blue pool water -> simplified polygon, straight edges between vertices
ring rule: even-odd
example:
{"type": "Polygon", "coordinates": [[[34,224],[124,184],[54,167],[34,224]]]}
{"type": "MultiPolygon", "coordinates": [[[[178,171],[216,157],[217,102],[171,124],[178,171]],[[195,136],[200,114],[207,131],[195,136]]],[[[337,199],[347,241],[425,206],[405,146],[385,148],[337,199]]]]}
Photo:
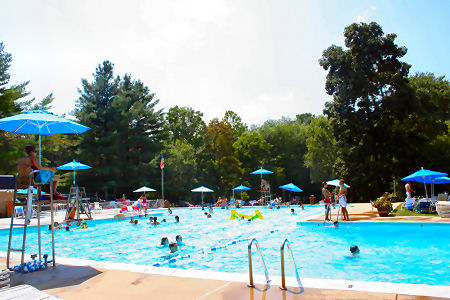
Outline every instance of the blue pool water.
{"type": "MultiPolygon", "coordinates": [[[[245,221],[229,220],[230,210],[215,209],[212,218],[207,219],[200,209],[174,209],[174,214],[170,215],[165,211],[158,219],[166,218],[169,222],[156,226],[149,225],[148,220],[140,219],[137,226],[124,221],[108,220],[88,221],[89,230],[55,231],[57,257],[73,257],[92,260],[149,265],[160,263],[164,267],[244,273],[248,273],[248,260],[247,247],[249,239],[255,237],[258,241],[270,275],[280,276],[280,245],[285,238],[289,239],[301,277],[440,285],[450,285],[449,263],[450,259],[450,224],[404,223],[341,223],[338,229],[322,223],[300,222],[304,217],[317,214],[322,211],[324,207],[306,206],[304,211],[295,206],[296,215],[290,215],[290,208],[273,209],[259,208],[265,220],[255,220],[250,223],[245,221]],[[167,264],[169,249],[158,246],[162,237],[167,236],[172,242],[178,234],[182,235],[185,244],[181,248],[176,261],[167,264]],[[355,244],[362,250],[358,259],[349,259],[345,257],[349,252],[349,247],[355,244]],[[180,216],[180,223],[174,223],[174,215],[180,216]]],[[[37,227],[31,227],[27,232],[27,253],[37,253],[37,227]]],[[[50,246],[51,236],[47,226],[42,226],[43,253],[51,253],[50,246]]],[[[8,230],[0,230],[0,251],[7,251],[8,230]]],[[[286,260],[287,276],[295,276],[290,262],[286,260]]],[[[264,274],[255,255],[254,272],[264,274]]],[[[254,209],[242,208],[237,211],[244,214],[253,214],[254,209]]],[[[14,246],[19,247],[20,240],[17,236],[14,240],[14,246]]]]}

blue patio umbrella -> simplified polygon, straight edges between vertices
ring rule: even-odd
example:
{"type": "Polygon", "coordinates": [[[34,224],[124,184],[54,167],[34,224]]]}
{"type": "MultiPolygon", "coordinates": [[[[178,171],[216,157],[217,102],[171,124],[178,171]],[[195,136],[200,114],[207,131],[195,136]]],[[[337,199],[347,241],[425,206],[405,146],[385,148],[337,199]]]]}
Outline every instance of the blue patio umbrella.
{"type": "Polygon", "coordinates": [[[304,191],[292,183],[290,183],[282,186],[279,186],[279,188],[290,191],[295,192],[302,192],[304,191]]]}
{"type": "Polygon", "coordinates": [[[432,178],[426,179],[426,183],[432,184],[431,185],[431,192],[433,198],[434,196],[434,185],[437,184],[446,184],[450,183],[450,178],[448,177],[443,176],[443,177],[432,178]]]}
{"type": "Polygon", "coordinates": [[[87,165],[81,163],[74,160],[73,161],[57,167],[57,169],[62,170],[69,170],[74,171],[74,176],[73,183],[75,186],[75,176],[76,170],[86,169],[90,169],[91,167],[87,165]]]}
{"type": "Polygon", "coordinates": [[[0,119],[0,130],[8,131],[13,133],[22,134],[39,134],[39,162],[41,162],[41,135],[68,134],[80,134],[90,129],[90,128],[59,116],[41,108],[37,110],[29,111],[16,115],[0,119]]]}
{"type": "Polygon", "coordinates": [[[252,175],[258,175],[269,174],[273,174],[273,172],[262,168],[259,169],[250,173],[252,175]]]}
{"type": "Polygon", "coordinates": [[[261,198],[262,196],[262,192],[263,194],[262,187],[262,175],[265,174],[273,174],[273,172],[262,168],[259,169],[254,171],[249,174],[254,175],[260,175],[260,180],[261,184],[260,182],[261,198]]]}
{"type": "Polygon", "coordinates": [[[414,181],[422,183],[424,183],[425,192],[426,194],[426,198],[428,198],[428,196],[426,186],[427,181],[431,179],[446,176],[449,174],[445,173],[424,169],[423,167],[418,171],[417,171],[412,174],[408,175],[408,176],[401,179],[403,181],[414,181]]]}
{"type": "Polygon", "coordinates": [[[446,184],[450,183],[450,178],[445,176],[441,177],[439,177],[431,179],[430,179],[425,183],[438,184],[446,184]]]}
{"type": "Polygon", "coordinates": [[[241,193],[241,200],[242,198],[242,191],[251,190],[251,188],[241,185],[239,186],[238,186],[232,189],[233,193],[233,199],[234,197],[234,191],[240,191],[241,193]]]}

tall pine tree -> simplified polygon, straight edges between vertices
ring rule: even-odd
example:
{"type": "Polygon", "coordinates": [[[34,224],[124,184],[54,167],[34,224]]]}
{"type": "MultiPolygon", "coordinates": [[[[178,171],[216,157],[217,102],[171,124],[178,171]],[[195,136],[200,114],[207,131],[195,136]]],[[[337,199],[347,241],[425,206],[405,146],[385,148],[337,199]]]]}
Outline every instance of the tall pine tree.
{"type": "Polygon", "coordinates": [[[157,171],[156,167],[150,165],[150,161],[159,154],[162,147],[161,142],[165,135],[162,123],[163,118],[160,110],[156,111],[155,106],[158,102],[143,83],[139,81],[133,81],[129,75],[125,75],[123,79],[114,76],[112,62],[106,61],[98,66],[94,75],[94,80],[91,84],[86,79],[82,80],[83,89],[79,91],[81,95],[76,104],[75,114],[81,123],[92,128],[81,136],[79,148],[80,160],[94,167],[87,177],[80,174],[80,182],[86,186],[91,191],[104,191],[108,199],[110,194],[114,197],[124,193],[128,194],[140,185],[148,184],[153,174],[157,171]]]}

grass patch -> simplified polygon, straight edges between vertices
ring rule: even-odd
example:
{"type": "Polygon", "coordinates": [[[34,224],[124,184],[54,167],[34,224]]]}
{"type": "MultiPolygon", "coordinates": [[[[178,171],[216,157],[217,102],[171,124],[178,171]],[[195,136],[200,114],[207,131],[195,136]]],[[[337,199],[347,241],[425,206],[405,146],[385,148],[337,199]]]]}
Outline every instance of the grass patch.
{"type": "Polygon", "coordinates": [[[437,218],[438,214],[436,213],[419,213],[416,211],[411,211],[407,209],[400,204],[390,213],[390,216],[428,216],[432,217],[436,216],[437,218]]]}

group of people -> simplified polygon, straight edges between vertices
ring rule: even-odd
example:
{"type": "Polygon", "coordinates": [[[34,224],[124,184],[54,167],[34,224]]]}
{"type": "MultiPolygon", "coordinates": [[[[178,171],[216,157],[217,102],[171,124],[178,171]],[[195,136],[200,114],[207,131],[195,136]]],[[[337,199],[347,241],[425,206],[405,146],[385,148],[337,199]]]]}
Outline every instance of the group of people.
{"type": "Polygon", "coordinates": [[[349,217],[347,209],[347,199],[348,191],[346,185],[345,187],[344,179],[340,179],[339,184],[339,192],[335,195],[328,190],[328,185],[325,181],[323,184],[322,193],[324,197],[325,207],[325,221],[331,221],[331,210],[330,205],[334,208],[337,203],[341,207],[343,220],[349,221],[349,217]]]}
{"type": "MultiPolygon", "coordinates": [[[[71,220],[68,220],[64,223],[66,224],[59,224],[59,223],[55,221],[53,224],[53,229],[56,230],[64,230],[69,231],[71,226],[74,225],[69,221],[71,220]]],[[[77,221],[76,226],[74,229],[86,229],[89,227],[84,219],[77,221]]],[[[51,223],[48,227],[49,230],[52,230],[52,226],[51,223]]]]}
{"type": "Polygon", "coordinates": [[[183,240],[181,235],[177,235],[175,239],[175,242],[170,243],[168,238],[166,237],[162,237],[160,246],[164,247],[168,245],[170,250],[170,253],[174,253],[179,250],[178,249],[179,246],[183,245],[183,240]]]}

